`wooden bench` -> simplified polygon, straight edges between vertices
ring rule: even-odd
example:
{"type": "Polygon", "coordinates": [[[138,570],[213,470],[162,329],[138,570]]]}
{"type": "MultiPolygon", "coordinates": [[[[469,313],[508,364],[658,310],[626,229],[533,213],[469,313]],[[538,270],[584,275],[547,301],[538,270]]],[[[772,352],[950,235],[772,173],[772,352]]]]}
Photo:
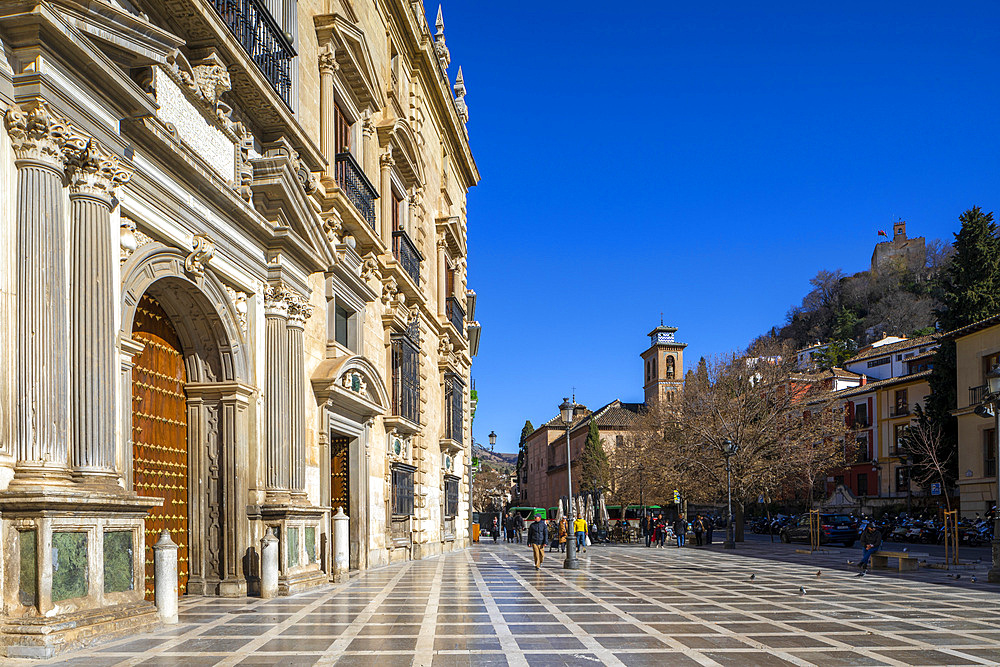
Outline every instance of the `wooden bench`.
{"type": "Polygon", "coordinates": [[[912,571],[918,569],[918,562],[920,558],[927,558],[929,554],[923,553],[916,553],[879,550],[871,555],[872,566],[876,569],[888,569],[888,558],[894,558],[898,559],[898,571],[912,571]]]}

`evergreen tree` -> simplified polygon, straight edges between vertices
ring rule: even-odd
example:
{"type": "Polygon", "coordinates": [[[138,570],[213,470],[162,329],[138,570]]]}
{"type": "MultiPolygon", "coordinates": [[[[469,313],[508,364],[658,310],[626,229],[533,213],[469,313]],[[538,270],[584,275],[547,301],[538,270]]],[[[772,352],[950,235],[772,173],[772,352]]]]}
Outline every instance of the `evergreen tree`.
{"type": "MultiPolygon", "coordinates": [[[[955,236],[954,256],[942,275],[940,288],[942,305],[936,312],[939,332],[944,333],[1000,313],[1000,243],[992,213],[983,213],[979,207],[973,207],[960,216],[961,228],[955,236]]],[[[952,451],[957,445],[957,422],[950,412],[957,406],[956,385],[957,360],[954,340],[943,340],[937,351],[929,383],[931,390],[926,402],[928,417],[931,423],[941,428],[944,445],[952,451]]],[[[951,465],[957,465],[957,457],[953,457],[951,465]]]]}
{"type": "Polygon", "coordinates": [[[594,490],[607,485],[609,467],[607,455],[604,449],[596,422],[591,418],[587,436],[581,458],[581,490],[594,490]]]}
{"type": "Polygon", "coordinates": [[[519,488],[522,483],[522,474],[523,468],[526,463],[525,443],[527,439],[535,430],[530,420],[526,420],[522,430],[519,442],[516,466],[517,481],[519,488]]]}

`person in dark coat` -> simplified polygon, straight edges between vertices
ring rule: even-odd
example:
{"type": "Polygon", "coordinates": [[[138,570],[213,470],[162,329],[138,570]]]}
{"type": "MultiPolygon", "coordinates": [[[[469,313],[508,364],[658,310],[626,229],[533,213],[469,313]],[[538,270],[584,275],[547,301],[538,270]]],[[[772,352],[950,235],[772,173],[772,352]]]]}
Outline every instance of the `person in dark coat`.
{"type": "Polygon", "coordinates": [[[687,529],[687,521],[682,516],[678,516],[673,525],[673,529],[676,539],[676,545],[678,548],[684,546],[687,529]]]}
{"type": "Polygon", "coordinates": [[[534,521],[529,525],[528,529],[527,542],[532,547],[535,569],[539,570],[544,558],[545,552],[545,548],[548,538],[548,531],[545,523],[539,515],[535,515],[534,521]]]}
{"type": "Polygon", "coordinates": [[[523,516],[519,512],[514,514],[514,526],[516,541],[518,544],[522,543],[522,532],[525,527],[525,521],[523,516]]]}
{"type": "Polygon", "coordinates": [[[656,523],[656,540],[658,548],[662,548],[664,547],[667,535],[667,524],[665,519],[662,514],[657,516],[656,523]]]}
{"type": "Polygon", "coordinates": [[[652,516],[647,517],[642,517],[639,522],[642,533],[645,538],[645,547],[650,547],[653,536],[654,525],[652,516]]]}
{"type": "Polygon", "coordinates": [[[494,516],[492,522],[491,531],[491,535],[495,544],[498,540],[500,530],[499,525],[499,521],[498,517],[494,516]]]}
{"type": "Polygon", "coordinates": [[[706,545],[711,545],[714,526],[714,519],[711,517],[707,517],[704,519],[705,535],[705,541],[706,545]]]}
{"type": "Polygon", "coordinates": [[[695,535],[696,546],[703,546],[703,534],[704,528],[702,516],[698,515],[692,525],[692,529],[695,535]]]}
{"type": "Polygon", "coordinates": [[[869,562],[871,555],[878,551],[882,542],[882,534],[875,526],[873,522],[869,522],[859,536],[863,551],[863,556],[858,566],[860,571],[856,576],[864,576],[867,572],[869,568],[869,562]]]}

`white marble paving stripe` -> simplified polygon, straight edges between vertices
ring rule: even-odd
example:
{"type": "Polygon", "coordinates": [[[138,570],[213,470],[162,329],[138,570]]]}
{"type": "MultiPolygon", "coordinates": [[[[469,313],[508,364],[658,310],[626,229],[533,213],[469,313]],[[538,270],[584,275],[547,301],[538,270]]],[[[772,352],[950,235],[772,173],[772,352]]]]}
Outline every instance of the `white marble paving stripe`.
{"type": "MultiPolygon", "coordinates": [[[[615,615],[619,619],[635,625],[645,633],[664,642],[673,649],[706,666],[718,666],[719,663],[686,646],[672,637],[653,628],[648,624],[633,617],[613,604],[602,599],[569,580],[562,569],[543,568],[542,572],[549,575],[566,584],[567,588],[574,589],[598,604],[607,611],[615,615]]],[[[561,609],[515,572],[511,574],[517,579],[561,621],[576,628],[574,637],[586,636],[604,651],[612,652],[611,648],[607,650],[591,637],[561,609]]],[[[622,649],[628,652],[657,652],[662,649],[622,649]]],[[[582,572],[590,576],[590,571],[582,568],[576,572],[582,572]]],[[[518,554],[519,557],[527,563],[527,558],[518,554]]],[[[615,664],[621,664],[619,658],[615,658],[615,664]]],[[[498,556],[493,557],[501,562],[498,556]]]]}
{"type": "Polygon", "coordinates": [[[562,610],[547,598],[518,572],[510,567],[510,563],[504,563],[494,555],[497,562],[507,567],[511,577],[516,581],[537,600],[578,639],[584,644],[588,652],[593,653],[607,665],[618,666],[625,665],[613,653],[611,649],[606,648],[597,640],[585,631],[562,610]]]}
{"type": "MultiPolygon", "coordinates": [[[[857,647],[823,633],[811,633],[789,625],[783,621],[768,618],[759,614],[754,610],[747,610],[716,600],[706,602],[723,609],[753,617],[759,621],[784,627],[789,633],[816,636],[824,641],[834,643],[836,649],[849,650],[873,659],[895,665],[905,665],[910,663],[898,661],[883,653],[875,653],[881,650],[934,650],[953,655],[967,661],[972,660],[974,664],[991,664],[990,662],[957,652],[958,649],[940,648],[930,643],[911,638],[904,638],[897,632],[882,632],[873,630],[862,621],[847,619],[832,619],[824,614],[830,611],[809,610],[783,603],[776,599],[771,598],[764,601],[774,606],[776,611],[781,610],[813,615],[815,620],[834,621],[850,626],[860,632],[883,636],[893,640],[917,642],[906,646],[883,646],[857,647]]],[[[665,606],[699,623],[715,626],[726,634],[737,637],[743,637],[743,641],[753,643],[753,647],[770,653],[797,664],[813,664],[801,660],[792,651],[813,652],[827,650],[819,648],[803,648],[784,651],[761,644],[740,633],[736,633],[712,622],[703,620],[684,610],[653,599],[653,603],[665,606]]],[[[726,557],[710,552],[702,552],[704,558],[713,556],[730,570],[731,564],[726,557]]],[[[779,589],[755,581],[755,585],[765,590],[784,593],[791,584],[779,589]]],[[[896,588],[904,588],[912,586],[913,582],[899,582],[895,580],[887,580],[892,582],[889,587],[896,588]]],[[[656,581],[637,574],[630,574],[631,578],[652,584],[656,581]]],[[[730,592],[723,586],[717,586],[708,581],[703,581],[702,584],[723,592],[730,592]]],[[[800,565],[801,576],[807,576],[815,571],[800,565]]],[[[844,583],[853,584],[853,575],[844,574],[837,579],[850,578],[844,583]]],[[[884,620],[902,620],[880,614],[884,620]]],[[[743,598],[751,602],[754,598],[743,593],[743,598]]],[[[824,601],[832,605],[838,604],[834,601],[826,600],[824,595],[824,601]]],[[[595,577],[609,581],[605,577],[592,573],[595,577]]],[[[640,594],[627,587],[623,587],[634,594],[640,594]]],[[[852,607],[842,607],[846,610],[857,611],[852,607]]],[[[989,642],[983,641],[982,646],[990,646],[989,642]]],[[[719,649],[703,649],[715,651],[725,652],[719,649]]],[[[597,567],[607,567],[596,563],[597,567]]],[[[640,558],[648,562],[649,558],[640,558]]],[[[869,613],[879,614],[877,611],[869,613]]]]}
{"type": "Polygon", "coordinates": [[[419,632],[416,645],[416,653],[413,664],[416,667],[430,667],[433,661],[434,649],[434,643],[436,631],[439,602],[441,597],[441,587],[443,580],[445,558],[438,558],[435,569],[430,593],[419,632]]]}
{"type": "Polygon", "coordinates": [[[321,658],[315,663],[316,667],[334,664],[341,656],[347,648],[351,641],[357,637],[364,626],[368,623],[375,611],[382,603],[397,584],[412,569],[414,561],[408,561],[400,565],[400,570],[390,579],[386,582],[382,588],[358,615],[354,619],[337,640],[329,647],[321,658]]]}
{"type": "Polygon", "coordinates": [[[470,563],[477,589],[482,597],[492,624],[495,630],[501,646],[510,667],[526,667],[528,663],[524,655],[517,643],[509,627],[481,573],[477,564],[473,559],[471,549],[465,551],[466,560],[470,563]]]}

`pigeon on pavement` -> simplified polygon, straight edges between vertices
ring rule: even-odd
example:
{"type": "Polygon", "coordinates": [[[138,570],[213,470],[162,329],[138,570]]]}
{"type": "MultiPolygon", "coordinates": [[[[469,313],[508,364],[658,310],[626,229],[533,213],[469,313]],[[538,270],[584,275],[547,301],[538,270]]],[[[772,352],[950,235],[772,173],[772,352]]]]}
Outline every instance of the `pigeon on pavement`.
{"type": "Polygon", "coordinates": [[[799,593],[800,595],[804,595],[806,594],[806,590],[805,587],[800,585],[799,589],[799,593]]]}
{"type": "Polygon", "coordinates": [[[750,577],[748,578],[752,581],[755,580],[755,573],[751,573],[750,577]]]}
{"type": "Polygon", "coordinates": [[[821,576],[821,572],[819,569],[816,573],[816,576],[819,577],[821,576]]]}

